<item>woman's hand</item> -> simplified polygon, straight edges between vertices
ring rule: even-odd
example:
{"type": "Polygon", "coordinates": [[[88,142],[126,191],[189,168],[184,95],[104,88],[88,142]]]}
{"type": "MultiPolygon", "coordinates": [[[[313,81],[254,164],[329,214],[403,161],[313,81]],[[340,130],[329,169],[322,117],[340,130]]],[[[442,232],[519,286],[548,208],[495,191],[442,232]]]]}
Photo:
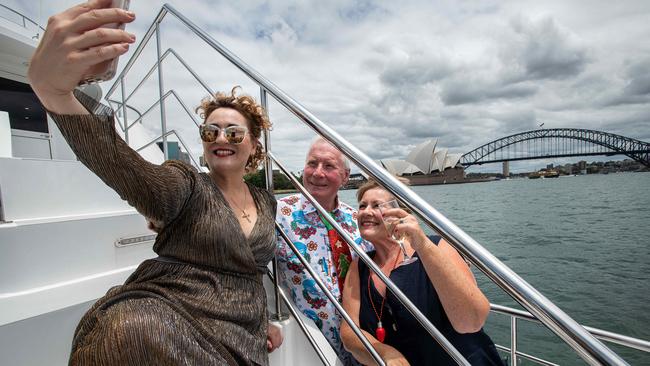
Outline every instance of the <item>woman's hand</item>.
{"type": "Polygon", "coordinates": [[[31,60],[28,75],[32,87],[47,110],[57,113],[57,107],[62,103],[68,102],[72,97],[72,91],[94,66],[111,60],[127,52],[130,43],[135,42],[135,36],[123,30],[99,27],[111,23],[129,23],[135,19],[135,15],[131,12],[116,8],[108,8],[111,4],[111,0],[91,0],[49,18],[47,28],[40,43],[31,60]]]}
{"type": "Polygon", "coordinates": [[[399,238],[399,234],[405,234],[410,238],[409,242],[413,249],[417,250],[427,245],[429,241],[421,227],[416,217],[408,213],[404,210],[400,208],[392,208],[382,212],[383,216],[389,216],[398,218],[399,220],[393,231],[399,238]]]}
{"type": "Polygon", "coordinates": [[[283,339],[282,329],[269,322],[267,330],[267,351],[270,353],[281,346],[283,339]]]}
{"type": "Polygon", "coordinates": [[[378,351],[382,359],[383,359],[387,366],[409,366],[410,364],[402,354],[396,349],[391,346],[383,345],[378,351]]]}

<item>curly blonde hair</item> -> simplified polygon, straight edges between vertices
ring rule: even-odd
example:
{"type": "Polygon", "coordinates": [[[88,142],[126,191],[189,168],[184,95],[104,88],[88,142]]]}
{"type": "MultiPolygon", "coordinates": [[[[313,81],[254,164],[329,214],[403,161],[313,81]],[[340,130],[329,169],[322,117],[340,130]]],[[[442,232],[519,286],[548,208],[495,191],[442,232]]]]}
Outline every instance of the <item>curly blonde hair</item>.
{"type": "Polygon", "coordinates": [[[205,122],[211,113],[218,108],[228,108],[236,110],[244,116],[248,123],[249,132],[255,139],[255,151],[249,158],[246,165],[246,172],[252,172],[256,171],[261,161],[266,157],[261,143],[259,140],[263,130],[271,130],[271,124],[265,110],[250,96],[245,94],[237,95],[237,90],[242,88],[239,86],[234,86],[229,94],[222,92],[218,92],[212,96],[204,98],[201,103],[195,110],[205,122]]]}

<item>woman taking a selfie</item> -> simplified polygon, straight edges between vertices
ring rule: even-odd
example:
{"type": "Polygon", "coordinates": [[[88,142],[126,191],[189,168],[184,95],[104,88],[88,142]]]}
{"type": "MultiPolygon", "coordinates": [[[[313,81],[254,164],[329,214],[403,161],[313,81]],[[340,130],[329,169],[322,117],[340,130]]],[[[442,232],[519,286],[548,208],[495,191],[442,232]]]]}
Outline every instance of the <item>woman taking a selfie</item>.
{"type": "Polygon", "coordinates": [[[266,297],[261,278],[275,249],[275,200],[269,193],[244,183],[243,176],[247,170],[255,169],[262,157],[259,136],[270,124],[263,110],[250,97],[218,93],[211,99],[204,100],[199,108],[204,119],[200,132],[209,173],[198,173],[193,167],[177,161],[168,161],[161,165],[150,164],[134,152],[116,133],[111,110],[73,90],[97,66],[122,55],[134,41],[134,36],[120,29],[99,28],[110,23],[128,23],[134,20],[134,14],[120,9],[109,8],[111,1],[94,0],[69,9],[50,18],[46,32],[32,59],[28,75],[33,89],[82,163],[96,174],[151,222],[159,233],[153,248],[160,257],[143,262],[123,285],[112,288],[81,319],[74,336],[70,360],[71,365],[167,365],[171,364],[218,365],[268,365],[267,340],[266,297]]]}

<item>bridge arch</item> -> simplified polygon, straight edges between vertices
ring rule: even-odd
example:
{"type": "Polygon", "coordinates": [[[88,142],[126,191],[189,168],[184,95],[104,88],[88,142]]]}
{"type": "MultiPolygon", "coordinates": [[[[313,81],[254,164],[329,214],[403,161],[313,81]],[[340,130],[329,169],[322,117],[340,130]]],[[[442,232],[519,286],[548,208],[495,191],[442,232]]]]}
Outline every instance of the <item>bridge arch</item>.
{"type": "Polygon", "coordinates": [[[615,155],[621,154],[650,167],[650,143],[611,133],[595,130],[567,128],[556,128],[552,129],[541,129],[528,131],[504,137],[487,143],[463,155],[460,160],[461,164],[466,167],[496,162],[576,156],[615,155]]]}

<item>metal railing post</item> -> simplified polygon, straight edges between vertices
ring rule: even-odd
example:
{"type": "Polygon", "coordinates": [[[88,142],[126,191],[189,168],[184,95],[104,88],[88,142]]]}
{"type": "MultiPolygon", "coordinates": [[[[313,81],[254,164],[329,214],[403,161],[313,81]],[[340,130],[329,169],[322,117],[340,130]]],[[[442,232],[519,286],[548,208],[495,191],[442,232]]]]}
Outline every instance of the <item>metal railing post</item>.
{"type": "MultiPolygon", "coordinates": [[[[268,130],[263,130],[264,140],[264,146],[266,154],[265,159],[265,171],[266,187],[272,194],[274,189],[273,184],[273,163],[269,155],[271,151],[271,141],[270,134],[268,130]]],[[[265,112],[268,118],[267,94],[265,90],[262,88],[260,88],[260,103],[265,112]]]]}
{"type": "MultiPolygon", "coordinates": [[[[278,267],[277,255],[274,255],[272,261],[273,279],[275,302],[275,314],[272,315],[272,320],[277,321],[282,321],[288,319],[288,315],[282,313],[280,298],[278,267]]],[[[264,165],[265,173],[265,179],[267,190],[272,193],[274,192],[273,177],[273,163],[268,154],[265,157],[264,165]]],[[[260,88],[260,103],[268,118],[268,104],[266,92],[263,88],[260,88]]],[[[271,140],[269,130],[263,130],[264,144],[264,148],[267,153],[271,151],[271,140]]]]}
{"type": "Polygon", "coordinates": [[[510,352],[511,358],[511,365],[513,366],[517,366],[517,318],[513,316],[512,318],[511,316],[511,348],[510,352]]]}
{"type": "MultiPolygon", "coordinates": [[[[583,326],[585,329],[598,339],[617,344],[626,347],[649,353],[650,353],[650,342],[642,339],[631,337],[597,328],[587,326],[583,326]]],[[[511,317],[516,317],[520,319],[543,325],[541,321],[528,312],[496,304],[490,304],[491,308],[491,312],[504,315],[511,317]]]]}
{"type": "MultiPolygon", "coordinates": [[[[155,138],[146,144],[136,149],[134,149],[134,151],[139,152],[148,147],[152,145],[159,139],[161,139],[172,134],[178,138],[179,142],[179,146],[184,147],[186,151],[189,151],[188,146],[181,137],[176,131],[177,130],[171,129],[173,130],[168,131],[165,135],[159,136],[155,138]]],[[[189,154],[189,156],[194,165],[198,170],[200,167],[199,163],[197,162],[191,154],[189,154]]]]}
{"type": "Polygon", "coordinates": [[[125,90],[124,79],[123,76],[120,80],[121,85],[122,103],[122,118],[124,126],[124,139],[127,145],[129,144],[129,128],[127,128],[128,124],[127,114],[127,110],[125,98],[125,90]]]}
{"type": "Polygon", "coordinates": [[[163,139],[163,148],[164,160],[168,160],[169,156],[167,142],[167,135],[165,108],[165,102],[163,98],[164,91],[163,74],[162,70],[161,49],[161,45],[160,30],[159,23],[156,23],[155,28],[157,58],[159,89],[160,106],[161,122],[161,127],[163,139]]]}
{"type": "Polygon", "coordinates": [[[5,217],[3,204],[2,199],[3,198],[2,193],[2,189],[0,186],[0,223],[6,222],[5,221],[5,217]]]}

